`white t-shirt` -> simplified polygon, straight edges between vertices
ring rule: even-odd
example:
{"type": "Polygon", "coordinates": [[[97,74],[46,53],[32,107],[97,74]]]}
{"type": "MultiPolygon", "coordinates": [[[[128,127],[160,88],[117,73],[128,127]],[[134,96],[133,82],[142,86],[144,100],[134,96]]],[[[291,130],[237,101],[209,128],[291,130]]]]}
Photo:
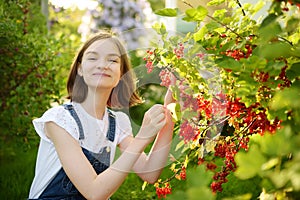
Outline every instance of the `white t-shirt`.
{"type": "Polygon", "coordinates": [[[103,147],[110,146],[110,153],[111,163],[113,162],[116,149],[116,146],[126,137],[133,134],[130,121],[127,115],[122,112],[112,112],[116,117],[116,126],[114,142],[109,141],[106,137],[109,123],[108,116],[108,111],[106,110],[103,120],[96,119],[87,113],[79,103],[72,102],[75,110],[82,124],[85,136],[83,140],[79,140],[79,129],[74,119],[69,112],[62,106],[58,106],[51,108],[44,113],[42,117],[33,120],[33,124],[36,131],[41,138],[37,158],[35,172],[35,176],[30,189],[29,198],[38,198],[57,173],[62,167],[55,149],[54,145],[50,139],[46,137],[44,129],[45,122],[52,121],[64,129],[79,142],[80,146],[90,151],[97,153],[103,147]]]}

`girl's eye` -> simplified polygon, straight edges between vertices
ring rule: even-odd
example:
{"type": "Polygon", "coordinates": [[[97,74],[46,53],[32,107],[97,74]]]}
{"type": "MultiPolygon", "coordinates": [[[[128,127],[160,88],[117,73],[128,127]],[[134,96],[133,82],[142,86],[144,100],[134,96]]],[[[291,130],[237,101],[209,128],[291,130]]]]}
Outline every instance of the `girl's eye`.
{"type": "Polygon", "coordinates": [[[93,57],[89,57],[89,58],[86,59],[88,60],[95,60],[97,59],[93,57]]]}
{"type": "Polygon", "coordinates": [[[116,58],[111,58],[107,60],[110,62],[118,63],[120,61],[116,58]]]}

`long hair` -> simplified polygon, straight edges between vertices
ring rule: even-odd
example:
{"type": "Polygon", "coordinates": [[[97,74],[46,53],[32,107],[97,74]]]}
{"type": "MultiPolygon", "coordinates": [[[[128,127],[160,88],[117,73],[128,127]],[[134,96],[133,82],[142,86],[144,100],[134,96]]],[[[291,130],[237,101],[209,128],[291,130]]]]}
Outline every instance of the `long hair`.
{"type": "Polygon", "coordinates": [[[85,42],[79,50],[73,61],[69,75],[67,83],[67,89],[69,97],[72,101],[80,103],[86,99],[88,92],[88,87],[85,82],[82,76],[78,76],[78,69],[82,61],[84,53],[88,47],[96,41],[104,39],[110,39],[118,48],[120,52],[121,56],[121,78],[117,86],[113,89],[107,102],[107,106],[111,108],[127,108],[143,102],[139,96],[136,91],[135,80],[135,74],[134,74],[128,57],[124,46],[116,36],[114,36],[112,32],[106,31],[101,31],[94,35],[85,42]]]}

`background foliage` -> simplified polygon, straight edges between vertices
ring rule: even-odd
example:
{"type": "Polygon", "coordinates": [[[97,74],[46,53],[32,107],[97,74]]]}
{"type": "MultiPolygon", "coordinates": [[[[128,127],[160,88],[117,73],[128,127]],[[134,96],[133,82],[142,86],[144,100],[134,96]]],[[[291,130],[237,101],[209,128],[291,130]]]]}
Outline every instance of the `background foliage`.
{"type": "MultiPolygon", "coordinates": [[[[144,73],[152,67],[154,71],[148,77],[157,78],[160,71],[165,71],[161,75],[163,85],[168,85],[168,70],[184,82],[178,81],[176,86],[172,88],[178,100],[185,100],[187,104],[174,107],[178,118],[172,152],[180,156],[164,169],[161,181],[155,187],[148,185],[142,189],[143,182],[135,175],[131,174],[112,199],[157,199],[157,195],[164,196],[168,199],[207,199],[283,199],[299,199],[300,181],[300,155],[299,151],[300,141],[299,131],[300,125],[299,101],[300,91],[299,76],[300,72],[299,45],[300,34],[299,25],[299,1],[272,1],[267,16],[257,21],[252,18],[263,7],[264,1],[257,1],[257,4],[243,4],[235,0],[213,0],[205,7],[185,3],[191,8],[183,12],[176,9],[162,9],[161,1],[149,1],[159,15],[181,18],[189,23],[197,24],[196,30],[181,37],[168,37],[168,32],[162,24],[156,24],[153,28],[162,36],[163,46],[155,45],[146,53],[145,61],[137,52],[131,52],[133,66],[146,65],[144,73]],[[227,114],[219,112],[219,119],[224,116],[224,124],[214,126],[215,130],[222,127],[219,143],[208,143],[213,137],[207,137],[207,127],[212,130],[210,115],[214,98],[210,93],[209,83],[220,83],[220,91],[226,95],[226,106],[220,103],[214,104],[227,114]],[[214,176],[224,169],[224,162],[229,157],[232,164],[238,165],[221,179],[214,176]],[[197,122],[198,130],[181,132],[190,127],[186,121],[200,114],[202,118],[197,122]],[[206,9],[218,5],[227,6],[227,9],[216,10],[210,17],[206,9]],[[216,156],[216,152],[221,153],[221,144],[225,145],[228,157],[216,156]],[[203,72],[208,71],[217,78],[208,80],[199,70],[203,72]],[[199,106],[206,112],[199,113],[199,106]],[[207,154],[199,156],[204,149],[207,154]],[[196,110],[192,109],[196,103],[196,110]]],[[[65,82],[74,53],[80,44],[81,35],[77,32],[81,22],[81,17],[86,12],[76,9],[62,9],[50,4],[49,31],[47,27],[47,21],[40,11],[40,1],[36,0],[0,1],[0,58],[1,72],[0,111],[1,115],[0,136],[0,197],[4,199],[23,199],[27,197],[33,176],[36,152],[39,139],[35,133],[31,124],[32,119],[39,116],[53,104],[63,102],[66,94],[65,82]]],[[[140,124],[144,111],[155,103],[162,103],[161,95],[166,89],[157,85],[148,85],[138,88],[147,101],[142,105],[131,109],[130,114],[136,125],[140,124]]],[[[218,96],[221,101],[224,96],[218,96]]]]}
{"type": "Polygon", "coordinates": [[[54,103],[61,103],[63,100],[66,76],[73,56],[70,52],[77,43],[62,32],[48,32],[46,19],[41,12],[40,1],[34,0],[5,1],[0,0],[0,64],[1,75],[0,82],[1,86],[0,97],[0,118],[1,122],[0,127],[0,160],[1,164],[0,189],[0,196],[4,199],[23,199],[27,197],[29,189],[33,176],[37,147],[39,140],[34,130],[31,122],[33,118],[41,116],[42,113],[54,103]]]}

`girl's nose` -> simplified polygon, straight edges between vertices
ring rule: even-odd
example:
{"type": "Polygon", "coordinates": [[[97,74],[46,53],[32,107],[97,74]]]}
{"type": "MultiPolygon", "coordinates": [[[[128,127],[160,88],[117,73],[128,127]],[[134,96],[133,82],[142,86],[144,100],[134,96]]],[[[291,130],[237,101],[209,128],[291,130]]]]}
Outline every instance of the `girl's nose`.
{"type": "Polygon", "coordinates": [[[109,66],[109,62],[108,62],[105,60],[99,60],[99,62],[97,64],[97,68],[100,69],[107,69],[109,66]]]}

